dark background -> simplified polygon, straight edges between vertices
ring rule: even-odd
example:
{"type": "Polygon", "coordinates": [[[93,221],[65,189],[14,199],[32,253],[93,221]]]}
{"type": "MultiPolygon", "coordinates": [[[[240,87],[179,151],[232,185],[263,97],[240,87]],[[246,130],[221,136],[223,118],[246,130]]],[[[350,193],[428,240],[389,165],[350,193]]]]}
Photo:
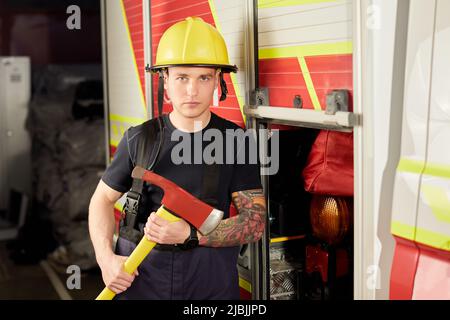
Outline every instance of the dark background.
{"type": "Polygon", "coordinates": [[[30,56],[33,65],[60,64],[74,64],[101,63],[101,37],[100,14],[100,1],[84,0],[0,0],[0,56],[30,56]],[[69,30],[66,26],[66,20],[71,14],[66,14],[66,8],[71,5],[79,5],[81,12],[81,30],[69,30]]]}

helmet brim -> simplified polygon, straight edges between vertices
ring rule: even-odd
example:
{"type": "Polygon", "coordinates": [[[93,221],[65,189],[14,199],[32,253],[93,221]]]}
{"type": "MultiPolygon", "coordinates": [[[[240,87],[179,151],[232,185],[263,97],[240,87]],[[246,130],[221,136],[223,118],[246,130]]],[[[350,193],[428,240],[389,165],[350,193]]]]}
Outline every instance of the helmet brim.
{"type": "Polygon", "coordinates": [[[176,64],[158,65],[150,67],[146,67],[146,71],[156,73],[163,69],[171,67],[205,67],[219,69],[224,73],[228,73],[232,72],[237,73],[238,69],[236,65],[228,65],[206,64],[198,64],[192,63],[194,64],[176,64]]]}

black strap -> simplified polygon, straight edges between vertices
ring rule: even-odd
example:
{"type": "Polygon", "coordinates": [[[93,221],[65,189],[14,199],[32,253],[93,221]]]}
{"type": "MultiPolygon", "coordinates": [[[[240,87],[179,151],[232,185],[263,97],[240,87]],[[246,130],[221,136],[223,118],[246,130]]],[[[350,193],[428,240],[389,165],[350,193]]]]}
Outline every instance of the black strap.
{"type": "MultiPolygon", "coordinates": [[[[137,144],[137,152],[135,166],[141,166],[151,171],[157,160],[164,136],[164,123],[161,116],[143,123],[143,132],[139,137],[137,144]]],[[[138,229],[139,218],[138,220],[139,208],[140,208],[144,182],[140,179],[133,179],[131,190],[127,192],[125,204],[123,210],[125,214],[124,218],[121,222],[120,232],[120,236],[129,240],[135,243],[139,241],[142,236],[142,231],[138,229]]]]}
{"type": "Polygon", "coordinates": [[[226,83],[223,77],[223,73],[221,71],[219,76],[220,80],[220,84],[221,92],[221,96],[219,100],[221,101],[225,100],[228,93],[228,89],[227,88],[226,83]]]}
{"type": "MultiPolygon", "coordinates": [[[[156,162],[161,148],[164,137],[164,122],[161,116],[150,120],[143,124],[143,132],[139,137],[137,144],[137,152],[135,166],[140,166],[151,170],[156,162]]],[[[127,193],[124,207],[125,219],[121,221],[120,236],[129,240],[135,243],[139,242],[142,236],[142,230],[139,230],[138,224],[139,220],[138,216],[140,210],[144,181],[140,179],[133,179],[132,187],[130,191],[127,193]]]]}
{"type": "Polygon", "coordinates": [[[162,116],[163,107],[164,91],[164,74],[162,70],[159,72],[158,85],[158,116],[162,116]]]}
{"type": "MultiPolygon", "coordinates": [[[[135,166],[140,166],[148,170],[152,170],[157,161],[164,137],[164,122],[162,118],[163,117],[159,117],[144,123],[143,135],[140,136],[137,143],[137,150],[136,161],[135,166]],[[158,143],[156,144],[156,140],[158,143]]],[[[133,179],[131,191],[142,195],[143,185],[143,180],[139,179],[133,179]]]]}
{"type": "MultiPolygon", "coordinates": [[[[203,174],[203,181],[201,194],[200,196],[201,200],[213,207],[217,208],[219,204],[218,204],[217,200],[218,196],[217,194],[220,181],[220,164],[214,163],[212,164],[205,164],[205,168],[203,174]]],[[[223,122],[220,120],[218,129],[224,134],[224,129],[223,122]]]]}

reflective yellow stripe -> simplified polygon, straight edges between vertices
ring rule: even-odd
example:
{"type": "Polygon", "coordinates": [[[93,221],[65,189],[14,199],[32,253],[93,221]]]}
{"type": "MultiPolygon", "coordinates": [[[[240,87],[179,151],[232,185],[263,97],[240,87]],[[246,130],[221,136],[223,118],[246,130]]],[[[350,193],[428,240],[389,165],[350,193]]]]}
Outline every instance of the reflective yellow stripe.
{"type": "Polygon", "coordinates": [[[119,141],[114,139],[110,139],[110,145],[117,148],[119,143],[119,141]]]}
{"type": "Polygon", "coordinates": [[[123,209],[123,204],[118,202],[116,204],[115,202],[114,208],[120,211],[121,213],[123,209]]]}
{"type": "Polygon", "coordinates": [[[275,243],[287,241],[292,240],[301,239],[305,237],[304,235],[300,235],[298,236],[281,237],[273,238],[269,241],[272,243],[275,243]]]}
{"type": "Polygon", "coordinates": [[[433,214],[437,219],[443,222],[450,223],[450,202],[447,195],[446,189],[442,187],[426,184],[422,184],[422,191],[424,195],[425,199],[427,203],[430,207],[433,214]]]}
{"type": "Polygon", "coordinates": [[[112,123],[109,125],[111,126],[111,130],[113,134],[113,135],[117,135],[119,134],[118,129],[116,124],[112,123]]]}
{"type": "Polygon", "coordinates": [[[414,241],[415,235],[415,228],[413,227],[397,221],[392,221],[391,224],[391,232],[392,234],[409,240],[414,241]]]}
{"type": "Polygon", "coordinates": [[[441,250],[450,251],[450,236],[437,233],[426,230],[425,229],[417,228],[416,231],[416,236],[415,241],[419,243],[422,243],[427,245],[441,250]]]}
{"type": "Polygon", "coordinates": [[[109,116],[111,129],[112,133],[110,137],[110,145],[117,147],[123,134],[124,134],[125,130],[131,126],[135,126],[141,124],[147,120],[133,117],[124,116],[117,114],[110,114],[109,116]]]}
{"type": "Polygon", "coordinates": [[[283,47],[263,48],[259,49],[259,59],[283,58],[302,57],[325,55],[352,54],[353,50],[352,43],[350,40],[345,42],[329,43],[319,44],[315,44],[299,46],[283,47]]]}
{"type": "MultiPolygon", "coordinates": [[[[402,225],[397,222],[392,222],[391,230],[393,234],[412,240],[440,249],[445,250],[450,250],[450,235],[445,235],[420,228],[415,228],[410,226],[402,225]],[[415,233],[415,237],[411,237],[411,233],[415,233]]],[[[436,219],[442,222],[450,223],[450,202],[448,197],[446,188],[430,184],[424,182],[421,187],[421,191],[428,206],[436,219]]],[[[417,174],[422,174],[439,178],[450,179],[450,166],[442,164],[428,162],[405,158],[401,158],[396,171],[417,174]]]]}
{"type": "Polygon", "coordinates": [[[289,58],[296,57],[298,59],[300,66],[313,106],[315,110],[322,110],[307,64],[305,58],[309,56],[327,55],[346,54],[352,54],[353,49],[352,46],[352,42],[340,42],[338,43],[314,44],[310,45],[286,47],[263,48],[259,50],[259,59],[289,58]]]}
{"type": "Polygon", "coordinates": [[[392,234],[406,239],[412,241],[427,245],[431,247],[436,248],[441,250],[450,251],[450,236],[434,232],[421,228],[416,228],[397,221],[391,221],[391,232],[392,234]]]}
{"type": "Polygon", "coordinates": [[[421,174],[423,172],[424,166],[424,161],[416,160],[405,158],[401,158],[397,167],[397,171],[402,172],[421,174]]]}
{"type": "Polygon", "coordinates": [[[450,166],[442,164],[432,163],[427,162],[424,172],[425,175],[427,175],[444,178],[450,179],[450,166]]]}
{"type": "Polygon", "coordinates": [[[278,7],[291,6],[322,3],[331,2],[338,2],[335,0],[258,0],[258,8],[261,9],[278,7]]]}
{"type": "Polygon", "coordinates": [[[126,14],[125,8],[123,2],[125,0],[120,0],[122,1],[119,1],[121,5],[122,15],[124,24],[127,31],[128,39],[129,46],[133,57],[134,66],[135,68],[135,72],[139,86],[139,91],[141,99],[142,106],[145,112],[144,114],[147,114],[145,98],[144,99],[143,88],[141,82],[140,76],[136,60],[135,53],[133,48],[131,36],[127,19],[126,14]]]}
{"type": "Polygon", "coordinates": [[[419,160],[410,159],[406,158],[401,158],[398,165],[397,170],[401,172],[404,172],[420,174],[423,172],[423,174],[442,178],[450,179],[450,166],[448,165],[436,163],[432,163],[419,160]]]}
{"type": "Polygon", "coordinates": [[[304,57],[303,56],[298,58],[301,69],[307,88],[309,94],[315,110],[322,110],[313,82],[308,68],[304,57]]]}
{"type": "MultiPolygon", "coordinates": [[[[238,84],[236,74],[230,72],[230,76],[234,89],[238,102],[241,113],[244,123],[245,125],[246,121],[246,117],[243,111],[244,104],[244,100],[243,102],[240,92],[240,89],[238,84]]],[[[215,6],[214,0],[208,0],[209,5],[214,21],[216,27],[219,32],[222,33],[221,30],[220,24],[215,6]]]]}
{"type": "Polygon", "coordinates": [[[141,124],[146,121],[145,119],[133,117],[130,117],[117,114],[110,114],[109,116],[110,120],[133,125],[137,125],[141,124]]]}
{"type": "Polygon", "coordinates": [[[251,293],[251,284],[249,282],[245,280],[240,277],[239,278],[239,286],[247,291],[251,293]]]}

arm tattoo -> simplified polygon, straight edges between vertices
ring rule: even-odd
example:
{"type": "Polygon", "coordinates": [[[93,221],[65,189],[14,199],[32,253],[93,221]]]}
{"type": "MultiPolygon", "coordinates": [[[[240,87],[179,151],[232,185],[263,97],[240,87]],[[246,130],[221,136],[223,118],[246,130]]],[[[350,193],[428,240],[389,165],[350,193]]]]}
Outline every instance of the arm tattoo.
{"type": "Polygon", "coordinates": [[[221,247],[236,246],[247,243],[258,241],[261,237],[265,227],[266,204],[264,195],[262,189],[233,192],[232,199],[238,212],[238,215],[221,221],[218,227],[213,232],[206,236],[200,237],[200,245],[212,247],[221,247]]]}

